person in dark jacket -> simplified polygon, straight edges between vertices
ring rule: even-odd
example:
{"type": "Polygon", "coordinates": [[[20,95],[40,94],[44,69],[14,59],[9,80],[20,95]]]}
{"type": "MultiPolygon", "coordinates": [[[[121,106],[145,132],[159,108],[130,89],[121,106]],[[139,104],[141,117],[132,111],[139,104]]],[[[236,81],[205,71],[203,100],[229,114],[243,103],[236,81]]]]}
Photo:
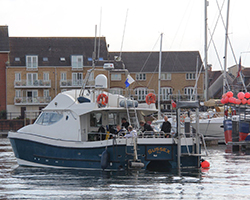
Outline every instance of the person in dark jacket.
{"type": "Polygon", "coordinates": [[[161,130],[162,131],[165,133],[166,133],[166,137],[170,137],[169,136],[171,132],[171,124],[168,120],[168,118],[166,115],[164,118],[164,121],[162,125],[161,130]]]}
{"type": "Polygon", "coordinates": [[[143,129],[142,132],[147,131],[153,131],[153,128],[148,124],[143,121],[140,121],[140,125],[142,128],[143,129]]]}
{"type": "Polygon", "coordinates": [[[126,118],[122,118],[122,122],[121,127],[127,129],[128,130],[129,123],[127,122],[126,118]]]}

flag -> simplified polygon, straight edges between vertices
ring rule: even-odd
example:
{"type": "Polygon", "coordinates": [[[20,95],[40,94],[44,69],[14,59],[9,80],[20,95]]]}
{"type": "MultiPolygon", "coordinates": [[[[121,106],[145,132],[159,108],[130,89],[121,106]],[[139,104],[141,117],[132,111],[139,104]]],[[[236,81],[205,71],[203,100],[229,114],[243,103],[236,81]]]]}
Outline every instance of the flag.
{"type": "Polygon", "coordinates": [[[128,75],[126,81],[125,82],[126,88],[135,81],[130,75],[128,75]]]}
{"type": "Polygon", "coordinates": [[[241,62],[241,56],[239,60],[238,70],[237,79],[240,75],[241,69],[242,69],[241,62]]]}
{"type": "Polygon", "coordinates": [[[176,104],[172,99],[171,101],[172,107],[175,108],[176,108],[176,104]]]}

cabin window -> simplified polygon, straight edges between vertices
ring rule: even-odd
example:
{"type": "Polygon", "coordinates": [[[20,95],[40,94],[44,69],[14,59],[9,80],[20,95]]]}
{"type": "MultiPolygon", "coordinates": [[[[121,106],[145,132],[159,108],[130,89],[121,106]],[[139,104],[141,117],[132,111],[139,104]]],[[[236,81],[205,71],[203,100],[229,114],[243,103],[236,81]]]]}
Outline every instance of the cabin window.
{"type": "Polygon", "coordinates": [[[61,119],[62,119],[63,115],[64,114],[60,114],[56,112],[43,112],[40,116],[36,122],[36,124],[44,125],[45,126],[53,124],[57,122],[61,119]]]}
{"type": "Polygon", "coordinates": [[[90,126],[93,127],[100,127],[102,124],[102,114],[100,113],[91,113],[90,116],[90,126]]]}
{"type": "Polygon", "coordinates": [[[108,117],[109,115],[109,125],[117,125],[118,122],[117,117],[118,119],[117,114],[118,113],[109,113],[108,117]]]}

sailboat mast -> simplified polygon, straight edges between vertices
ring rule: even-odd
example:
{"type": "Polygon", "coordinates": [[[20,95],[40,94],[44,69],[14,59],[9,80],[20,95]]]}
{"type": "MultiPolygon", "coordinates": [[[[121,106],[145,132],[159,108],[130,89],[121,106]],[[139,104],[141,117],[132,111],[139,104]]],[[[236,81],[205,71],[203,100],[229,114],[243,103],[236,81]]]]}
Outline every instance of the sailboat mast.
{"type": "Polygon", "coordinates": [[[159,65],[158,80],[158,119],[160,119],[161,112],[160,103],[160,97],[161,81],[161,71],[162,55],[162,43],[163,33],[161,33],[160,49],[159,58],[159,65]]]}
{"type": "Polygon", "coordinates": [[[224,59],[224,66],[223,81],[223,94],[227,93],[226,92],[226,83],[227,85],[226,79],[226,75],[227,59],[227,48],[228,38],[228,34],[229,18],[229,12],[230,0],[228,0],[227,11],[227,16],[226,23],[225,32],[226,30],[225,35],[225,44],[224,59]]]}
{"type": "Polygon", "coordinates": [[[205,96],[205,101],[208,101],[208,76],[207,61],[207,10],[208,2],[209,1],[205,0],[204,4],[205,8],[204,16],[205,20],[204,35],[205,33],[204,38],[204,60],[205,76],[205,91],[204,98],[205,96]]]}

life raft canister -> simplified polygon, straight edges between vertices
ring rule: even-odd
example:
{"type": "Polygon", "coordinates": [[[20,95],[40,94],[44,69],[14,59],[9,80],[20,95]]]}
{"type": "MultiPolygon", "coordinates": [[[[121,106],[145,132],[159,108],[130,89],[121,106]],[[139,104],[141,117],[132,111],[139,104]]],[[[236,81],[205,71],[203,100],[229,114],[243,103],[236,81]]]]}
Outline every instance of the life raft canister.
{"type": "Polygon", "coordinates": [[[151,103],[155,103],[156,101],[156,95],[152,93],[148,93],[150,94],[147,94],[146,98],[146,102],[149,106],[151,103]]]}
{"type": "Polygon", "coordinates": [[[106,106],[108,102],[108,96],[106,94],[102,93],[98,95],[97,99],[97,103],[102,105],[106,106]]]}

